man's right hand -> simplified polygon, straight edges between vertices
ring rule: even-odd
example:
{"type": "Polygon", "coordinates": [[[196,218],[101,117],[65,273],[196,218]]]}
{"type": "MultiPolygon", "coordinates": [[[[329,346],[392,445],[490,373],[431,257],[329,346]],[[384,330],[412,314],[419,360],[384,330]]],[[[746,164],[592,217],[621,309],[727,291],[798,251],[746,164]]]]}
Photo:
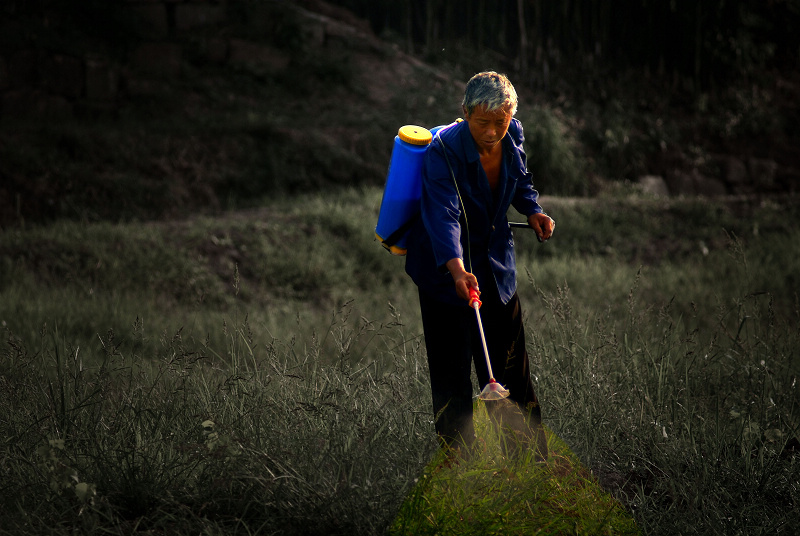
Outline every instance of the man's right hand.
{"type": "Polygon", "coordinates": [[[462,259],[458,258],[453,258],[445,264],[447,268],[453,278],[457,295],[466,301],[470,301],[470,289],[473,288],[477,290],[480,295],[477,279],[473,274],[465,270],[462,259]]]}

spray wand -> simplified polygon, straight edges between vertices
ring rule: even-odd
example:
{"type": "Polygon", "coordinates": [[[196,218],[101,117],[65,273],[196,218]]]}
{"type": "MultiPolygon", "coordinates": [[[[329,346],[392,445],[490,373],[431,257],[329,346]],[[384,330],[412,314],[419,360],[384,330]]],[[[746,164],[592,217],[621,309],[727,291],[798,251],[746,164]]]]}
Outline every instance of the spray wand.
{"type": "Polygon", "coordinates": [[[477,322],[486,362],[489,377],[489,381],[477,397],[483,401],[505,399],[511,393],[495,380],[491,366],[489,355],[479,309],[482,303],[479,299],[478,291],[474,288],[470,288],[470,296],[469,305],[473,307],[476,313],[477,322]]]}

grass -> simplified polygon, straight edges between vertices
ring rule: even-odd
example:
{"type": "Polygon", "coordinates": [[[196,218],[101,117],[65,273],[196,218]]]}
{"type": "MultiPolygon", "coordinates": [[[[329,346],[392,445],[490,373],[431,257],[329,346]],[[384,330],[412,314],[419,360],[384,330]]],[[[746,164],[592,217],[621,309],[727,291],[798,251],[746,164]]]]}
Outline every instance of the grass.
{"type": "Polygon", "coordinates": [[[798,251],[797,208],[791,203],[736,206],[697,201],[668,201],[626,196],[580,201],[546,199],[548,212],[558,221],[557,237],[542,246],[522,231],[516,237],[522,295],[536,384],[554,455],[546,467],[501,461],[490,449],[470,467],[443,468],[436,458],[425,360],[414,290],[402,271],[403,260],[386,254],[372,238],[380,191],[352,190],[325,197],[286,198],[254,211],[159,224],[62,223],[6,230],[0,237],[0,321],[4,341],[0,363],[0,534],[113,533],[375,534],[410,526],[459,534],[465,515],[485,533],[624,533],[637,527],[644,534],[788,534],[799,521],[800,444],[798,251]]]}
{"type": "MultiPolygon", "coordinates": [[[[541,348],[540,360],[550,365],[542,390],[551,394],[552,425],[605,482],[620,487],[621,495],[634,511],[645,533],[769,534],[789,530],[797,497],[796,463],[793,456],[798,428],[796,381],[800,364],[797,353],[796,319],[789,325],[770,324],[769,301],[751,296],[719,312],[717,328],[706,334],[672,313],[668,304],[642,315],[637,305],[621,324],[599,317],[592,320],[561,316],[555,340],[534,335],[534,345],[541,348]],[[698,526],[698,516],[711,520],[698,526]]],[[[556,311],[564,310],[565,295],[553,297],[556,311]]]]}
{"type": "Polygon", "coordinates": [[[247,321],[220,327],[228,341],[226,348],[211,348],[176,334],[162,341],[159,353],[145,357],[129,352],[126,344],[110,333],[102,336],[95,352],[68,345],[59,334],[44,332],[40,348],[30,354],[11,338],[6,345],[3,370],[4,387],[11,396],[4,403],[4,450],[11,458],[4,468],[3,530],[12,533],[131,531],[184,533],[207,531],[214,533],[256,532],[281,534],[375,533],[388,524],[417,468],[432,454],[431,417],[417,410],[418,400],[427,394],[416,356],[418,346],[400,344],[400,327],[361,325],[355,332],[346,325],[347,310],[342,310],[327,333],[338,354],[319,357],[324,341],[274,341],[265,348],[254,343],[247,321]],[[354,339],[367,336],[382,339],[382,360],[351,355],[354,339]]]}
{"type": "Polygon", "coordinates": [[[468,461],[453,462],[443,451],[434,457],[404,502],[389,532],[394,535],[419,534],[640,534],[633,519],[618,501],[600,487],[596,480],[559,438],[547,430],[549,457],[547,462],[536,462],[531,452],[510,458],[503,456],[502,439],[490,425],[484,403],[476,402],[476,430],[482,446],[468,461]]]}

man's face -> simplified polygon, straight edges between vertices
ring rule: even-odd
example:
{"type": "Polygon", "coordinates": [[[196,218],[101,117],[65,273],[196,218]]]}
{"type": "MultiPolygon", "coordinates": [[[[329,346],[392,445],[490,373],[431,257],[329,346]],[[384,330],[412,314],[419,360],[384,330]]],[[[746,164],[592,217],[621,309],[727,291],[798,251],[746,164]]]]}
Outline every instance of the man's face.
{"type": "Polygon", "coordinates": [[[507,132],[512,118],[511,111],[507,108],[503,108],[492,111],[487,111],[485,106],[480,106],[473,109],[472,114],[467,114],[465,109],[465,118],[468,123],[470,132],[478,147],[479,153],[490,152],[498,144],[499,144],[507,132]]]}

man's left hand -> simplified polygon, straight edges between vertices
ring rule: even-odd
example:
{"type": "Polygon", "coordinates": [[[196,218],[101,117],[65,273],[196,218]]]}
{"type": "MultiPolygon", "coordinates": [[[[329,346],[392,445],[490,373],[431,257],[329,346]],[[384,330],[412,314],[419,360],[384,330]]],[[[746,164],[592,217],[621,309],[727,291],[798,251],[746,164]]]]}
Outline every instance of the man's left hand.
{"type": "Polygon", "coordinates": [[[528,221],[529,226],[533,229],[541,241],[547,240],[552,236],[556,222],[546,214],[542,213],[537,213],[529,216],[528,221]]]}

